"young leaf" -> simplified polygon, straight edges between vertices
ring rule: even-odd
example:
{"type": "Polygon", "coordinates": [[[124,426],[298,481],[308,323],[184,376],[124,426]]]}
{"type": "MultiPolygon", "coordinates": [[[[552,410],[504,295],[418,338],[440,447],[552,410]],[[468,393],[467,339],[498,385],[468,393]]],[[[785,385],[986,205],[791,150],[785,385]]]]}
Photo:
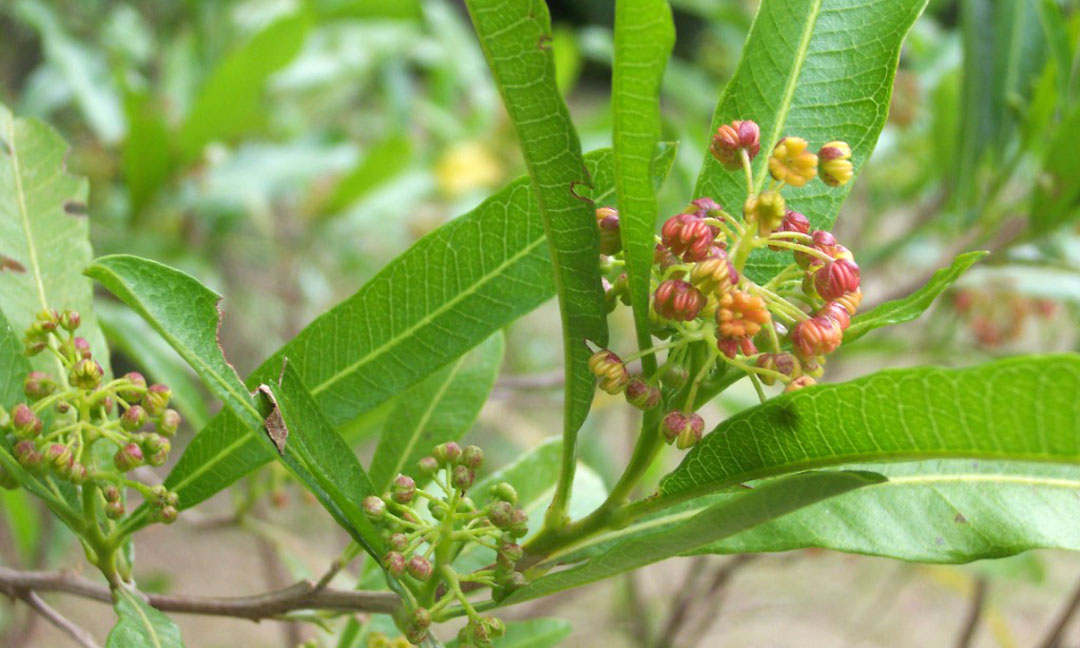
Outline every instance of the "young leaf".
{"type": "MultiPolygon", "coordinates": [[[[521,621],[512,621],[506,624],[506,634],[492,641],[493,648],[550,648],[559,644],[572,632],[572,625],[567,620],[550,618],[540,618],[521,621]]],[[[458,639],[446,643],[446,648],[459,648],[458,639]]]]}
{"type": "Polygon", "coordinates": [[[179,629],[166,615],[149,605],[135,594],[123,588],[119,588],[113,591],[114,607],[119,620],[107,637],[106,648],[183,648],[184,644],[179,629]]]}
{"type": "Polygon", "coordinates": [[[371,464],[370,473],[376,492],[384,492],[399,473],[418,478],[417,461],[430,453],[436,444],[460,439],[473,423],[487,399],[501,365],[504,344],[503,335],[499,331],[475,349],[406,392],[388,418],[371,464]]]}
{"type": "MultiPolygon", "coordinates": [[[[767,158],[778,140],[785,135],[799,135],[816,147],[832,140],[844,140],[851,146],[856,172],[869,157],[886,120],[902,39],[925,7],[926,0],[810,0],[795,3],[784,0],[762,0],[736,72],[723,91],[712,122],[712,129],[736,119],[752,119],[761,127],[761,150],[753,164],[757,190],[762,188],[767,177],[767,158]]],[[[790,207],[807,215],[815,228],[830,228],[851,186],[833,189],[816,180],[801,188],[784,190],[790,207]]],[[[716,198],[729,210],[740,211],[746,196],[745,180],[740,172],[729,172],[707,154],[694,194],[716,198]]],[[[761,248],[751,256],[746,273],[757,282],[769,279],[787,264],[788,257],[761,248]]]]}
{"type": "Polygon", "coordinates": [[[1080,357],[1073,355],[1015,357],[961,370],[923,368],[882,371],[847,383],[811,387],[778,397],[726,420],[685,456],[680,466],[660,483],[660,497],[648,503],[653,509],[747,481],[820,467],[866,462],[961,458],[1051,462],[1066,465],[1080,464],[1080,401],[1074,397],[1080,388],[1080,357]]]}
{"type": "Polygon", "coordinates": [[[585,341],[606,347],[608,333],[598,260],[599,248],[595,216],[590,204],[576,193],[578,188],[593,185],[583,160],[578,136],[557,86],[552,52],[550,16],[544,0],[465,0],[477,35],[518,137],[544,223],[554,269],[563,327],[565,382],[563,470],[552,511],[561,516],[568,496],[576,463],[576,438],[591,406],[595,381],[587,365],[591,352],[585,341]]]}
{"type": "MultiPolygon", "coordinates": [[[[483,341],[497,330],[551,297],[555,293],[550,256],[544,248],[544,229],[527,179],[518,179],[470,212],[430,233],[385,268],[352,297],[322,315],[257,370],[246,383],[251,389],[276,379],[286,355],[330,422],[338,427],[364,415],[483,341]],[[390,318],[374,317],[385,312],[390,318]]],[[[180,493],[181,507],[194,506],[270,459],[255,430],[247,429],[227,409],[214,418],[189,445],[165,483],[180,493]]],[[[585,156],[596,183],[593,201],[608,199],[614,190],[611,151],[598,151],[585,156]]],[[[668,172],[675,148],[663,147],[658,153],[657,174],[668,172]]]]}
{"type": "Polygon", "coordinates": [[[1065,117],[1047,147],[1043,164],[1042,176],[1033,191],[1030,212],[1032,232],[1037,235],[1045,235],[1075,220],[1080,214],[1080,151],[1075,145],[1076,133],[1080,131],[1080,107],[1074,106],[1071,113],[1065,117]]]}
{"type": "Polygon", "coordinates": [[[281,382],[269,386],[284,425],[286,435],[279,458],[305,485],[343,528],[376,559],[381,559],[384,554],[384,544],[379,532],[361,509],[365,497],[378,494],[352,450],[322,414],[314,400],[296,372],[286,363],[281,376],[281,382]]]}
{"type": "MultiPolygon", "coordinates": [[[[54,129],[36,119],[16,119],[6,107],[0,104],[0,310],[12,326],[21,331],[33,321],[35,314],[45,308],[78,310],[83,321],[78,334],[87,339],[97,361],[107,369],[108,353],[92,309],[92,282],[80,275],[92,257],[88,234],[86,180],[69,175],[65,170],[64,159],[69,147],[54,129]]],[[[47,352],[33,358],[34,368],[56,374],[60,363],[47,352]]]]}
{"type": "Polygon", "coordinates": [[[844,472],[810,472],[793,475],[763,485],[736,498],[715,504],[680,523],[653,533],[629,539],[579,566],[543,576],[510,596],[502,604],[507,605],[541,597],[608,578],[689,551],[812,504],[849,491],[883,481],[883,477],[870,473],[844,472]]]}
{"type": "Polygon", "coordinates": [[[910,295],[904,298],[883,303],[871,310],[854,317],[844,336],[844,343],[850,343],[874,329],[913,320],[919,317],[932,304],[934,300],[954,283],[968,269],[988,253],[984,251],[974,251],[959,255],[949,267],[937,270],[926,284],[910,295]]]}
{"type": "MultiPolygon", "coordinates": [[[[658,205],[652,182],[653,151],[660,136],[659,90],[667,60],[673,47],[675,35],[670,8],[665,0],[617,0],[615,7],[615,50],[612,84],[613,132],[617,202],[620,212],[620,230],[639,349],[651,347],[649,312],[649,298],[658,205]]],[[[648,355],[641,359],[645,374],[651,374],[656,368],[655,357],[648,355]]]]}
{"type": "Polygon", "coordinates": [[[181,129],[180,142],[185,158],[189,160],[197,158],[207,143],[218,139],[230,139],[259,128],[265,124],[267,111],[263,99],[266,82],[273,73],[291,61],[299,52],[311,25],[311,19],[305,11],[278,19],[253,36],[251,40],[230,53],[211,74],[198,96],[181,129]]]}

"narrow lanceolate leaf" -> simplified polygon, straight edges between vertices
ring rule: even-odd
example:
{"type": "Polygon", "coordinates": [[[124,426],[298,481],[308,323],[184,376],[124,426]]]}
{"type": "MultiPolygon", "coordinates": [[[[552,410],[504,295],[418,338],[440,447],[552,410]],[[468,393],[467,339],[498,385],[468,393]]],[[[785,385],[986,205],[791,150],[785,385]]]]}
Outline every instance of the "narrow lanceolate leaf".
{"type": "Polygon", "coordinates": [[[493,386],[501,364],[504,345],[502,332],[495,334],[475,349],[434,374],[405,393],[387,419],[370,468],[371,480],[377,492],[384,492],[397,474],[404,474],[418,478],[417,462],[423,457],[429,455],[436,444],[460,439],[475,421],[493,386]]]}
{"type": "Polygon", "coordinates": [[[1071,113],[1063,119],[1046,150],[1041,177],[1033,192],[1030,214],[1032,231],[1038,235],[1044,235],[1075,220],[1080,214],[1080,150],[1075,146],[1076,134],[1080,128],[1080,107],[1074,106],[1071,113]]]}
{"type": "Polygon", "coordinates": [[[599,246],[594,212],[589,202],[578,195],[580,189],[593,185],[582,158],[579,140],[567,107],[557,87],[552,53],[550,16],[544,0],[466,0],[481,45],[518,137],[546,231],[549,250],[553,261],[563,326],[565,367],[564,474],[555,508],[561,508],[568,493],[576,458],[576,436],[590,409],[595,381],[586,364],[591,352],[584,342],[588,340],[602,347],[607,345],[607,324],[598,262],[599,246]]]}
{"type": "MultiPolygon", "coordinates": [[[[712,129],[736,119],[753,119],[761,127],[761,150],[753,164],[757,189],[762,189],[767,178],[767,157],[779,139],[789,134],[805,138],[815,149],[830,140],[844,140],[851,146],[856,172],[869,157],[886,120],[902,40],[926,4],[926,0],[808,0],[801,2],[762,0],[737,69],[724,90],[712,122],[712,129]]],[[[852,185],[832,189],[816,179],[800,189],[784,189],[789,207],[806,214],[816,228],[830,228],[852,185]]],[[[742,173],[726,171],[713,157],[707,155],[694,195],[713,197],[734,213],[740,213],[747,191],[742,173]]],[[[754,253],[746,269],[754,280],[765,281],[790,262],[790,256],[762,249],[754,253]]]]}
{"type": "Polygon", "coordinates": [[[166,615],[149,605],[135,594],[125,589],[117,589],[113,591],[114,607],[119,619],[107,637],[106,648],[183,648],[184,644],[179,629],[166,615]]]}
{"type": "Polygon", "coordinates": [[[844,333],[844,341],[849,343],[878,328],[914,320],[922,315],[938,296],[946,290],[966,271],[988,253],[984,251],[974,251],[959,255],[949,267],[937,270],[926,284],[910,295],[904,298],[883,303],[872,309],[853,318],[849,327],[844,333]]]}
{"type": "MultiPolygon", "coordinates": [[[[559,645],[573,630],[571,623],[562,619],[542,618],[519,621],[513,621],[506,624],[506,633],[492,642],[493,648],[549,648],[559,645]]],[[[454,639],[446,644],[446,648],[458,648],[459,644],[458,640],[454,639]]]]}
{"type": "Polygon", "coordinates": [[[779,397],[745,411],[721,424],[686,455],[679,467],[660,483],[660,496],[649,505],[654,509],[668,502],[681,501],[750,480],[820,467],[868,462],[955,458],[1059,463],[1080,471],[1080,401],[1075,396],[1080,388],[1080,355],[1016,357],[961,370],[922,368],[884,371],[846,383],[812,387],[779,397]]]}
{"type": "Polygon", "coordinates": [[[214,395],[220,398],[230,410],[251,428],[260,427],[263,417],[254,404],[251,395],[225,357],[218,338],[221,316],[219,308],[220,296],[186,273],[147,259],[128,255],[112,255],[97,259],[86,271],[87,275],[95,279],[140,315],[195,371],[214,395]]]}
{"type": "MultiPolygon", "coordinates": [[[[470,212],[430,233],[385,268],[354,295],[315,320],[247,380],[249,390],[276,379],[286,356],[332,424],[339,427],[364,415],[479,344],[490,335],[555,294],[550,256],[544,246],[544,227],[527,179],[518,179],[470,212]]],[[[258,435],[226,410],[219,414],[193,440],[166,481],[180,495],[182,507],[195,505],[271,459],[258,435]]],[[[614,189],[611,151],[599,151],[585,156],[596,183],[592,198],[598,202],[609,198],[614,189]]],[[[667,146],[659,152],[665,162],[655,165],[658,173],[668,170],[673,149],[667,146]]]]}
{"type": "MultiPolygon", "coordinates": [[[[639,348],[650,348],[649,296],[658,205],[652,182],[653,151],[660,137],[659,88],[675,37],[670,8],[665,0],[617,0],[615,8],[615,50],[612,84],[612,95],[617,204],[620,211],[620,229],[639,348]]],[[[656,370],[655,358],[651,355],[641,358],[646,375],[656,370]]]]}
{"type": "Polygon", "coordinates": [[[579,566],[544,576],[511,595],[503,604],[512,604],[541,597],[608,578],[703,546],[812,504],[884,480],[877,474],[852,472],[811,472],[791,476],[764,485],[730,500],[714,504],[682,522],[655,532],[626,540],[579,566]]]}
{"type": "Polygon", "coordinates": [[[277,456],[305,485],[343,528],[375,558],[380,559],[384,554],[384,544],[379,532],[363,512],[362,503],[365,497],[378,494],[352,450],[322,414],[307,388],[293,369],[287,363],[282,371],[280,384],[276,382],[269,387],[285,429],[274,431],[285,434],[280,439],[281,453],[277,456]]]}
{"type": "MultiPolygon", "coordinates": [[[[35,314],[45,308],[78,310],[83,321],[78,334],[87,339],[97,360],[107,368],[108,352],[92,310],[92,282],[81,274],[92,258],[88,234],[86,180],[69,175],[64,167],[68,146],[55,130],[36,119],[16,119],[6,107],[0,104],[0,311],[16,331],[22,331],[31,323],[35,314]]],[[[60,370],[58,361],[47,352],[33,359],[33,368],[54,373],[60,370]]]]}

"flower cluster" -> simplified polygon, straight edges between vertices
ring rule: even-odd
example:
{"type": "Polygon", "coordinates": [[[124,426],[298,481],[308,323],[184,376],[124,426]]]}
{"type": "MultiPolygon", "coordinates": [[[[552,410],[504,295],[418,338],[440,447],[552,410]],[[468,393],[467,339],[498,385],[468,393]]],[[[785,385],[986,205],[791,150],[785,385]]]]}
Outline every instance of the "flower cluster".
{"type": "MultiPolygon", "coordinates": [[[[178,496],[163,487],[152,487],[127,478],[125,474],[141,465],[160,466],[167,461],[173,438],[181,422],[181,416],[169,406],[172,391],[164,384],[148,385],[143,375],[133,372],[107,382],[102,366],[94,359],[87,340],[75,335],[82,321],[78,312],[43,309],[26,332],[24,342],[27,355],[50,354],[56,359],[57,374],[33,370],[25,378],[24,392],[28,402],[17,404],[9,413],[0,409],[0,433],[5,434],[19,465],[33,475],[46,475],[83,487],[97,487],[105,516],[114,520],[125,515],[125,488],[137,489],[149,505],[152,519],[170,524],[178,516],[178,496]],[[95,459],[111,455],[111,462],[95,459]]],[[[0,469],[5,485],[14,486],[12,476],[0,469]]]]}
{"type": "MultiPolygon", "coordinates": [[[[802,137],[785,137],[776,143],[766,163],[771,181],[756,184],[751,163],[760,151],[760,132],[756,123],[746,120],[720,126],[711,140],[710,152],[724,168],[745,173],[747,197],[737,218],[710,197],[701,197],[663,223],[654,254],[651,309],[652,333],[666,342],[623,359],[608,349],[597,350],[588,363],[604,392],[623,395],[630,404],[644,410],[667,406],[659,428],[667,441],[685,449],[700,440],[705,422],[693,410],[698,387],[708,374],[724,364],[750,376],[762,397],[761,384],[782,383],[789,392],[813,384],[823,371],[824,357],[838,348],[862,298],[859,268],[852,255],[829,231],[813,229],[809,218],[789,206],[780,191],[786,186],[802,187],[817,177],[829,187],[845,185],[853,175],[850,146],[838,140],[825,143],[815,155],[802,137]],[[766,282],[758,284],[743,272],[752,252],[760,248],[791,254],[791,262],[766,282]],[[626,362],[666,349],[666,359],[653,375],[632,375],[626,362]],[[705,344],[710,351],[706,362],[696,361],[690,347],[705,344]]],[[[609,206],[596,210],[603,255],[601,265],[607,275],[616,274],[624,263],[618,254],[619,214],[609,206]]],[[[604,279],[609,309],[630,300],[625,273],[604,279]]]]}
{"type": "Polygon", "coordinates": [[[462,584],[469,583],[492,588],[493,598],[500,599],[525,584],[525,576],[514,568],[524,553],[517,541],[527,533],[528,515],[517,506],[518,495],[513,486],[505,482],[494,484],[483,495],[487,502],[481,507],[469,494],[484,459],[482,448],[472,445],[461,448],[457,443],[448,442],[436,446],[431,455],[418,461],[417,472],[434,485],[434,492],[420,488],[412,477],[402,474],[395,477],[387,494],[365,498],[362,504],[365,514],[381,528],[390,551],[383,558],[383,568],[404,586],[409,611],[399,623],[407,639],[415,644],[423,641],[433,620],[440,620],[453,603],[461,604],[470,621],[458,634],[459,647],[486,647],[506,630],[498,618],[480,616],[467,600],[462,584]],[[469,545],[488,547],[496,552],[496,562],[488,568],[464,574],[455,571],[452,562],[469,545]]]}

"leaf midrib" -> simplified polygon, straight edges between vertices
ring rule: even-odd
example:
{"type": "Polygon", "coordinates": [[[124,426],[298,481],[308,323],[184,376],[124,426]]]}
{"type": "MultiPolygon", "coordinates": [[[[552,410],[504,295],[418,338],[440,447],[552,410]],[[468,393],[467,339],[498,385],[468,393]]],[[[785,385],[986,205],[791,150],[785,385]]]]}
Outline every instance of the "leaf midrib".
{"type": "Polygon", "coordinates": [[[134,611],[138,614],[139,619],[143,624],[152,640],[155,648],[163,648],[159,640],[156,629],[139,604],[139,602],[134,600],[130,592],[120,589],[121,595],[130,599],[129,604],[134,611]]]}

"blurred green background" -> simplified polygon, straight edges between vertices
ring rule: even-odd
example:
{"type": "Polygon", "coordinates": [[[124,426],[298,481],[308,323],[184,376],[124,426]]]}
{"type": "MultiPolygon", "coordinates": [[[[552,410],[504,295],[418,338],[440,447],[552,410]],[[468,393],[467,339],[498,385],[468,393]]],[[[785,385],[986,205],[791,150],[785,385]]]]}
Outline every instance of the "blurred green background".
{"type": "MultiPolygon", "coordinates": [[[[248,0],[212,1],[5,0],[0,6],[0,100],[20,115],[48,120],[72,143],[68,170],[91,178],[90,231],[96,253],[135,253],[184,269],[226,296],[223,346],[243,375],[321,312],[349,294],[419,237],[471,208],[524,170],[512,133],[461,3],[444,0],[248,0]]],[[[1080,60],[1077,54],[1080,13],[1076,0],[933,0],[903,48],[888,124],[838,221],[835,234],[855,253],[862,270],[866,307],[909,293],[962,250],[987,249],[993,253],[921,320],[871,335],[837,354],[825,378],[838,381],[885,367],[918,364],[967,365],[998,354],[1076,350],[1080,275],[1080,60]]],[[[933,646],[954,644],[979,583],[985,584],[984,621],[971,646],[1029,646],[1047,634],[1080,573],[1080,558],[1048,551],[962,568],[915,566],[876,559],[806,552],[752,559],[716,557],[671,562],[624,579],[512,611],[518,617],[547,614],[575,621],[570,646],[933,646]]],[[[226,595],[252,593],[321,571],[346,542],[327,519],[273,467],[249,479],[176,528],[151,528],[137,538],[143,588],[226,595]],[[234,524],[215,524],[237,509],[253,513],[234,524]]],[[[663,84],[664,139],[680,142],[675,166],[660,195],[662,218],[685,206],[708,142],[708,123],[720,91],[735,67],[757,3],[751,1],[673,0],[678,41],[663,84]]],[[[473,434],[494,449],[496,466],[558,431],[560,363],[557,311],[552,303],[510,327],[504,373],[473,434]]],[[[610,146],[611,1],[551,1],[558,74],[586,150],[610,146]]],[[[69,537],[19,493],[4,492],[0,555],[5,564],[39,567],[69,564],[78,558],[69,537]]],[[[291,646],[304,637],[335,646],[333,634],[290,625],[179,617],[190,646],[291,646]]],[[[583,435],[585,460],[608,481],[627,455],[634,423],[616,400],[601,397],[583,435]]],[[[145,354],[170,367],[175,362],[137,319],[102,299],[100,310],[120,368],[145,354]]],[[[0,646],[64,646],[58,635],[6,605],[0,607],[0,646]]],[[[106,607],[57,599],[57,605],[99,634],[112,618],[106,607]]],[[[735,387],[708,410],[709,425],[756,400],[751,390],[735,387]]],[[[629,312],[613,314],[616,339],[632,340],[629,312]]],[[[207,408],[192,401],[185,414],[197,426],[207,408]]],[[[361,452],[368,452],[365,428],[349,431],[361,452]]]]}

